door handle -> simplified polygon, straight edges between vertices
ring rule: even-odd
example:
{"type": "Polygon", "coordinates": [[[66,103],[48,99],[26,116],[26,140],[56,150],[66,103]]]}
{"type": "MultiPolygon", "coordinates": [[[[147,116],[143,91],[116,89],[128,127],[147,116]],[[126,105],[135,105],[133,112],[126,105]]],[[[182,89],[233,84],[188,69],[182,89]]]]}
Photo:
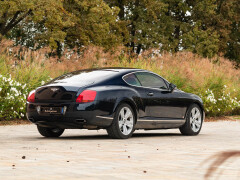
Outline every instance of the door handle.
{"type": "Polygon", "coordinates": [[[153,96],[155,94],[152,92],[148,92],[147,95],[149,96],[153,96]]]}

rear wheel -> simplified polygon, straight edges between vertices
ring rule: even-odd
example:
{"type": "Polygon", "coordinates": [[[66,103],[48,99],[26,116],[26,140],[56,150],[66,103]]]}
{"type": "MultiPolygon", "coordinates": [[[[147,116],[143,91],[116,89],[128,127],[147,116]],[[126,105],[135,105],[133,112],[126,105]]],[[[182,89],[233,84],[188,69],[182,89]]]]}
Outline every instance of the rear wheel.
{"type": "Polygon", "coordinates": [[[186,121],[185,124],[181,127],[179,128],[181,133],[184,135],[198,135],[201,130],[203,118],[203,114],[202,111],[198,105],[194,104],[189,107],[186,117],[186,121]]]}
{"type": "Polygon", "coordinates": [[[107,129],[108,135],[113,138],[120,139],[126,139],[132,136],[133,132],[134,132],[135,122],[135,118],[134,113],[130,105],[123,103],[125,104],[121,104],[117,109],[112,125],[108,128],[107,129]]]}
{"type": "Polygon", "coordinates": [[[45,127],[37,126],[37,128],[40,134],[45,137],[58,137],[62,135],[64,131],[64,129],[56,128],[49,128],[45,127]]]}

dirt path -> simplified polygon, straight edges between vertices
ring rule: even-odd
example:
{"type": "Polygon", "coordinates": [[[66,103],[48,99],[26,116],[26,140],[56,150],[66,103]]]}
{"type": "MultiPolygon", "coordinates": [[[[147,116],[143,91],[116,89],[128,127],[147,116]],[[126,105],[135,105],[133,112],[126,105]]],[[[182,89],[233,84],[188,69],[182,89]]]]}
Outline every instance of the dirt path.
{"type": "MultiPolygon", "coordinates": [[[[50,139],[42,138],[38,133],[35,125],[3,126],[0,127],[0,179],[32,179],[88,179],[102,179],[107,180],[128,179],[181,179],[185,180],[202,179],[211,161],[201,164],[212,155],[218,152],[229,150],[240,150],[240,122],[228,121],[222,121],[220,122],[206,122],[203,127],[202,132],[199,136],[191,137],[180,135],[179,130],[136,131],[133,137],[127,140],[115,140],[108,138],[105,131],[70,130],[66,130],[62,137],[58,139],[50,139]]],[[[240,174],[240,158],[233,162],[229,162],[220,167],[220,170],[224,170],[220,179],[238,179],[240,174]]]]}

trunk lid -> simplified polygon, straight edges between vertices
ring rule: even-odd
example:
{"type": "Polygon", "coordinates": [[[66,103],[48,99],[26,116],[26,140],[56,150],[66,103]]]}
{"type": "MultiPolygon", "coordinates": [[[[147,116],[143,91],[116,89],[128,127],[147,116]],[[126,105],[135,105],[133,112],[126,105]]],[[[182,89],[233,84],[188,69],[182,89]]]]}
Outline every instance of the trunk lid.
{"type": "Polygon", "coordinates": [[[35,101],[38,102],[54,102],[58,101],[65,102],[70,102],[75,100],[79,87],[61,86],[45,86],[37,89],[35,95],[35,101]]]}

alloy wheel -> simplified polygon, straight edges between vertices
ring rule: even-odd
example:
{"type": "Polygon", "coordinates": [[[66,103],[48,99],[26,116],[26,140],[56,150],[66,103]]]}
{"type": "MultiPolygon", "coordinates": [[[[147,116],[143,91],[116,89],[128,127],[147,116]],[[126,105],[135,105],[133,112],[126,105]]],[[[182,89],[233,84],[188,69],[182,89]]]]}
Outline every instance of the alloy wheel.
{"type": "Polygon", "coordinates": [[[118,116],[118,120],[119,128],[122,133],[122,134],[127,135],[128,135],[132,132],[134,120],[133,114],[131,110],[127,107],[123,107],[120,111],[118,116]]]}
{"type": "Polygon", "coordinates": [[[200,130],[202,121],[201,113],[199,109],[195,107],[191,110],[190,119],[190,123],[191,127],[194,132],[198,132],[200,130]]]}

